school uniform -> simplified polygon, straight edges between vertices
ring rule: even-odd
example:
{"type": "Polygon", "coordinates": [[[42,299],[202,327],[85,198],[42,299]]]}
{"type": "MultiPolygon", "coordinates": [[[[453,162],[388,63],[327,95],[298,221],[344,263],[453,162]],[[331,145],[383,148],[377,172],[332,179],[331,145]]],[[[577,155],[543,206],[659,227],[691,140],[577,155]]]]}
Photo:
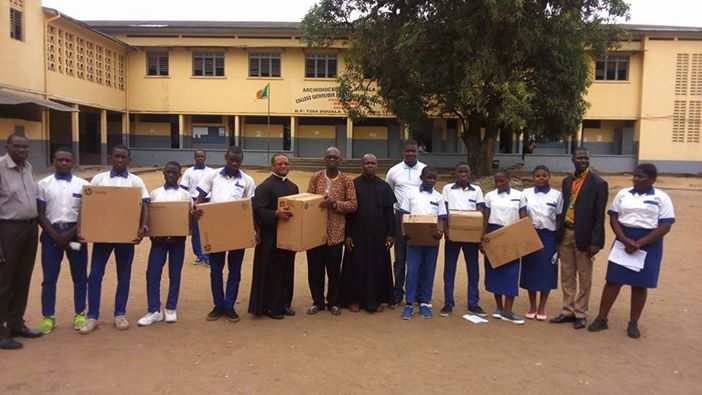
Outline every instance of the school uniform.
{"type": "MultiPolygon", "coordinates": [[[[42,313],[44,317],[55,315],[56,293],[56,286],[61,267],[61,262],[65,254],[68,259],[74,290],[74,310],[76,314],[84,312],[86,305],[87,279],[87,245],[82,243],[79,252],[69,248],[65,250],[57,247],[48,232],[43,231],[40,237],[41,247],[41,259],[43,274],[41,297],[42,313]]],[[[76,226],[81,203],[82,190],[83,186],[88,184],[87,181],[71,174],[65,175],[57,173],[46,177],[38,182],[37,204],[44,207],[46,217],[55,231],[59,234],[74,230],[76,226]]],[[[77,236],[70,241],[78,242],[77,236]]]]}
{"type": "Polygon", "coordinates": [[[523,257],[521,264],[520,287],[530,291],[546,292],[557,288],[558,274],[557,265],[552,263],[552,258],[556,251],[557,244],[556,239],[556,216],[562,212],[563,206],[562,194],[549,186],[526,188],[522,193],[521,206],[526,208],[526,212],[544,247],[540,250],[523,257]]]}
{"type": "MultiPolygon", "coordinates": [[[[416,302],[427,304],[431,303],[434,278],[438,253],[438,246],[407,246],[406,293],[406,304],[411,305],[416,302]]],[[[399,210],[404,214],[434,215],[441,219],[446,219],[447,215],[446,207],[442,194],[432,188],[426,189],[421,185],[417,188],[409,191],[399,210]]]]}
{"type": "MultiPolygon", "coordinates": [[[[478,259],[479,243],[455,242],[446,238],[444,246],[444,287],[445,305],[455,307],[454,292],[455,275],[458,257],[462,249],[466,266],[468,282],[467,291],[467,307],[472,308],[479,306],[479,292],[478,288],[479,276],[479,268],[478,259]]],[[[464,189],[456,183],[444,185],[442,196],[449,210],[474,211],[485,207],[483,192],[479,186],[468,184],[464,189]]]]}
{"type": "MultiPolygon", "coordinates": [[[[176,310],[180,287],[181,275],[184,260],[185,236],[164,238],[153,239],[149,255],[146,273],[147,291],[148,313],[160,312],[161,308],[160,291],[160,285],[163,268],[168,256],[168,264],[169,284],[166,310],[176,310]]],[[[173,186],[164,185],[151,192],[150,197],[151,202],[176,201],[192,201],[189,193],[177,185],[173,186]]]]}
{"type": "MultiPolygon", "coordinates": [[[[195,166],[188,168],[183,174],[180,181],[180,185],[184,190],[188,191],[193,201],[197,200],[200,193],[197,188],[204,175],[214,170],[206,165],[195,165],[195,166]]],[[[198,260],[208,260],[208,255],[202,252],[199,234],[199,228],[197,220],[193,218],[191,226],[191,241],[193,252],[198,260]]]]}
{"type": "MultiPolygon", "coordinates": [[[[675,223],[675,216],[672,201],[666,193],[658,189],[652,187],[649,191],[639,195],[634,189],[623,188],[616,195],[608,212],[610,216],[615,217],[619,221],[626,236],[635,240],[640,239],[664,223],[675,223]]],[[[663,237],[657,241],[640,248],[647,253],[643,268],[639,273],[609,261],[605,280],[609,282],[643,288],[656,288],[658,281],[663,250],[663,237]]]]}
{"type": "MultiPolygon", "coordinates": [[[[485,205],[489,215],[486,233],[489,233],[519,220],[520,210],[524,209],[521,203],[522,192],[510,187],[500,194],[496,189],[485,195],[485,205]]],[[[486,256],[484,260],[485,272],[485,287],[487,291],[497,295],[514,296],[518,296],[518,288],[520,265],[520,258],[494,269],[490,264],[489,260],[486,256]]]]}
{"type": "MultiPolygon", "coordinates": [[[[115,297],[115,305],[114,316],[126,315],[126,308],[128,300],[132,265],[134,254],[134,243],[93,243],[90,272],[88,280],[88,318],[98,319],[100,310],[101,287],[106,265],[110,255],[114,250],[117,274],[117,285],[115,297]]],[[[113,169],[107,172],[97,174],[91,181],[89,185],[96,186],[129,187],[139,188],[144,204],[149,202],[150,196],[142,179],[126,170],[118,173],[113,169]]]]}
{"type": "MultiPolygon", "coordinates": [[[[241,275],[241,267],[245,250],[239,249],[226,252],[209,253],[211,288],[214,306],[226,309],[232,309],[236,301],[241,275]],[[223,272],[226,254],[228,271],[227,283],[225,292],[223,281],[223,272]]],[[[222,202],[243,199],[253,199],[256,185],[252,177],[239,170],[231,177],[226,174],[226,167],[205,173],[197,188],[200,194],[211,195],[211,202],[222,202]]]]}

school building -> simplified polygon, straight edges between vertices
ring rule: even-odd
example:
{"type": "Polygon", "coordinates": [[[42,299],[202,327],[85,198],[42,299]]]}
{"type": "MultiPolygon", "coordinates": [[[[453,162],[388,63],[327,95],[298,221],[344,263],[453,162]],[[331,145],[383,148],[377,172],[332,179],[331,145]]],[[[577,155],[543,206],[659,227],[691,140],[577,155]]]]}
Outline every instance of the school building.
{"type": "MultiPolygon", "coordinates": [[[[369,151],[381,158],[400,158],[400,140],[411,136],[428,148],[421,160],[431,164],[448,167],[465,158],[465,149],[460,139],[461,123],[454,119],[432,119],[420,125],[403,126],[392,114],[382,112],[359,123],[344,114],[336,99],[336,77],[344,72],[344,44],[330,48],[308,48],[302,43],[299,23],[269,22],[127,21],[81,21],[41,5],[40,0],[0,0],[0,48],[3,59],[0,64],[0,139],[13,132],[24,132],[31,142],[31,161],[37,169],[49,166],[51,151],[59,145],[73,146],[80,164],[106,164],[110,146],[123,142],[131,148],[134,165],[161,165],[171,159],[191,164],[194,148],[206,148],[214,162],[231,142],[246,150],[246,165],[266,165],[270,152],[284,151],[293,157],[322,157],[325,148],[334,144],[348,157],[360,157],[369,151]]],[[[569,153],[572,146],[585,145],[593,154],[592,165],[601,171],[629,171],[639,162],[654,162],[662,172],[702,174],[702,146],[700,139],[702,112],[702,28],[626,25],[632,37],[602,59],[593,59],[594,79],[586,98],[592,104],[579,130],[571,131],[558,141],[537,141],[537,148],[523,160],[526,170],[543,163],[556,170],[571,171],[569,153]]],[[[495,156],[501,168],[522,164],[523,134],[500,133],[495,156]]]]}

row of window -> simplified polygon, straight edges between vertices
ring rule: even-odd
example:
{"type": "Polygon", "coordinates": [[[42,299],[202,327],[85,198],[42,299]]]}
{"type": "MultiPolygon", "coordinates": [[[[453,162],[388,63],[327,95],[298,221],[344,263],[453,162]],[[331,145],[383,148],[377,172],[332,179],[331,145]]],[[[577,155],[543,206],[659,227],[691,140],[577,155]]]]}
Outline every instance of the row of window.
{"type": "Polygon", "coordinates": [[[597,59],[595,69],[595,80],[614,81],[627,81],[629,74],[629,55],[610,55],[604,58],[597,59]]]}
{"type": "MultiPolygon", "coordinates": [[[[223,52],[193,52],[192,57],[192,76],[225,76],[225,58],[223,52]]],[[[277,53],[249,53],[248,77],[281,77],[281,55],[277,53]]],[[[337,74],[337,54],[305,54],[305,78],[335,78],[337,74]]],[[[146,75],[153,76],[169,76],[169,53],[165,51],[148,51],[146,65],[146,75]]]]}

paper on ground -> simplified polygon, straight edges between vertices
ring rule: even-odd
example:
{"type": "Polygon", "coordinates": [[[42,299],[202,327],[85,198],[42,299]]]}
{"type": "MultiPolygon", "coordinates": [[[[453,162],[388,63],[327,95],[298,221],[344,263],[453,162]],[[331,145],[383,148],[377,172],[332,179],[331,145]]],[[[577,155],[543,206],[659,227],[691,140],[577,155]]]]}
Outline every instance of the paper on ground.
{"type": "Polygon", "coordinates": [[[476,315],[469,314],[465,314],[464,316],[463,314],[463,318],[475,324],[486,323],[489,321],[476,315]]]}
{"type": "Polygon", "coordinates": [[[625,245],[616,239],[610,251],[608,259],[610,261],[625,267],[631,270],[638,272],[643,269],[645,260],[647,253],[646,251],[640,249],[629,255],[625,250],[625,245]]]}

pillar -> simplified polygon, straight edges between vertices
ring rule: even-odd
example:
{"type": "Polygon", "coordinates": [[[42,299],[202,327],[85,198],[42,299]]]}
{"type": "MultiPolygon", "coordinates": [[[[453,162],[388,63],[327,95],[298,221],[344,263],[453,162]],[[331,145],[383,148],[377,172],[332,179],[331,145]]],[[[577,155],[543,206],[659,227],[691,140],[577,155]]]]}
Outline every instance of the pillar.
{"type": "Polygon", "coordinates": [[[235,144],[243,149],[241,139],[241,118],[239,115],[235,115],[234,118],[234,130],[235,144]]]}
{"type": "Polygon", "coordinates": [[[346,148],[345,157],[348,158],[352,158],[353,152],[353,119],[349,117],[347,117],[346,122],[346,148]]]}
{"type": "Polygon", "coordinates": [[[185,118],[183,114],[178,114],[178,123],[179,145],[179,149],[181,149],[185,148],[184,142],[185,128],[185,118]]]}
{"type": "Polygon", "coordinates": [[[80,130],[79,107],[76,103],[72,105],[75,111],[71,113],[71,126],[72,146],[74,153],[74,162],[76,166],[80,165],[80,130]]]}
{"type": "Polygon", "coordinates": [[[50,113],[47,108],[43,108],[41,114],[41,139],[42,155],[45,159],[47,165],[50,165],[52,162],[51,154],[52,156],[50,141],[50,113]]]}
{"type": "Polygon", "coordinates": [[[290,152],[291,150],[293,156],[296,156],[295,150],[296,150],[297,127],[298,125],[297,121],[297,117],[291,115],[290,120],[290,152]]]}
{"type": "Polygon", "coordinates": [[[122,116],[122,123],[121,121],[122,128],[121,133],[122,131],[122,144],[128,147],[130,146],[129,143],[129,132],[130,128],[129,119],[129,114],[127,113],[123,113],[122,116]]]}
{"type": "Polygon", "coordinates": [[[101,158],[101,165],[107,165],[107,111],[103,109],[100,112],[100,136],[101,158]]]}

